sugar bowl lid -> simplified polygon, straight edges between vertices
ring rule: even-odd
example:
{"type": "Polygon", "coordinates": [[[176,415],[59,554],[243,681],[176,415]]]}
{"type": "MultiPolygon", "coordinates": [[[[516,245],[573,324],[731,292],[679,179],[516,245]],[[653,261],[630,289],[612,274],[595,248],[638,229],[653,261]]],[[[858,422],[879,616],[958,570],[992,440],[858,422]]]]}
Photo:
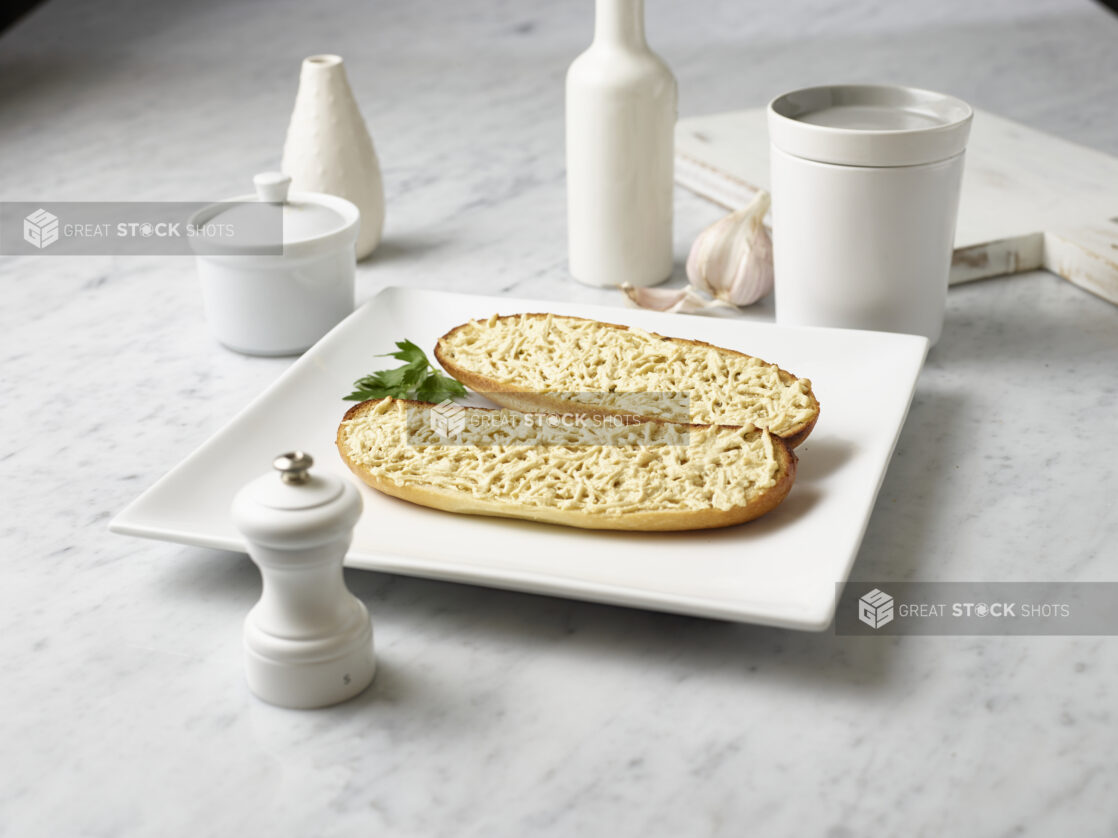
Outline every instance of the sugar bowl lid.
{"type": "Polygon", "coordinates": [[[341,197],[323,193],[290,191],[292,179],[289,175],[275,171],[259,173],[253,178],[255,194],[237,196],[223,203],[210,205],[195,215],[191,222],[197,227],[224,232],[232,230],[232,237],[222,246],[210,235],[205,238],[207,247],[217,244],[219,251],[231,254],[270,254],[296,257],[353,245],[356,241],[361,215],[356,205],[341,197]]]}

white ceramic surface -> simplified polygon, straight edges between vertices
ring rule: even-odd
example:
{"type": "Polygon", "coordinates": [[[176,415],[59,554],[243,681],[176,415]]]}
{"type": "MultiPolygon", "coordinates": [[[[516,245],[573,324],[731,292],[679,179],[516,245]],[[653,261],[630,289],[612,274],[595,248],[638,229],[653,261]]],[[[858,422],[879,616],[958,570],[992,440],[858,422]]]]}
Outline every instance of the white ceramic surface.
{"type": "Polygon", "coordinates": [[[677,111],[677,81],[663,60],[648,47],[644,31],[644,0],[596,0],[594,42],[570,66],[566,79],[566,145],[569,270],[576,279],[591,286],[654,285],[667,279],[673,270],[673,134],[677,111]]]}
{"type": "Polygon", "coordinates": [[[778,323],[878,330],[924,335],[933,345],[941,335],[964,160],[963,151],[972,115],[969,106],[956,99],[916,89],[875,86],[839,86],[800,90],[775,98],[769,108],[776,317],[778,323]]]}
{"type": "MultiPolygon", "coordinates": [[[[305,350],[353,311],[355,287],[354,244],[358,234],[359,214],[356,207],[345,199],[320,193],[288,192],[290,177],[265,173],[256,176],[257,194],[237,196],[230,201],[261,201],[276,204],[282,214],[283,254],[268,255],[241,255],[234,248],[226,252],[197,252],[196,259],[206,317],[214,336],[224,345],[239,352],[254,355],[291,355],[305,350]]],[[[239,206],[225,211],[220,203],[199,211],[192,222],[200,225],[239,212],[239,206]]]]}
{"type": "Polygon", "coordinates": [[[302,64],[298,90],[283,150],[282,170],[293,178],[295,190],[336,195],[353,203],[360,210],[361,222],[356,248],[357,259],[365,259],[380,243],[385,217],[384,189],[379,163],[372,140],[349,84],[342,57],[325,54],[307,57],[302,64]]]}
{"type": "Polygon", "coordinates": [[[811,380],[823,407],[818,426],[802,448],[797,484],[778,510],[748,525],[706,533],[657,534],[597,533],[555,526],[449,514],[406,503],[362,487],[367,511],[357,526],[347,563],[354,566],[752,622],[815,630],[828,627],[834,608],[834,585],[848,575],[910,400],[927,344],[923,338],[846,330],[795,329],[639,311],[621,311],[590,306],[467,296],[393,288],[383,292],[324,339],[226,427],[117,517],[114,531],[227,549],[244,548],[225,511],[231,494],[276,451],[295,447],[318,452],[321,468],[352,478],[332,445],[352,381],[370,372],[374,357],[405,336],[430,350],[439,336],[468,317],[545,310],[638,325],[667,335],[698,339],[758,355],[811,380]]]}

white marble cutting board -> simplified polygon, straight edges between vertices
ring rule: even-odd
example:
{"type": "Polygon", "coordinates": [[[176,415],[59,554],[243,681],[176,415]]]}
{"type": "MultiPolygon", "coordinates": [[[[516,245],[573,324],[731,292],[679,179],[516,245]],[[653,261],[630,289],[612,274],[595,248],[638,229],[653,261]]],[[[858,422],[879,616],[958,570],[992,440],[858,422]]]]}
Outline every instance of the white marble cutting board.
{"type": "MultiPolygon", "coordinates": [[[[1118,303],[1118,159],[976,109],[968,150],[951,278],[951,284],[1044,268],[1114,303],[1118,303]]],[[[765,108],[680,119],[676,131],[676,179],[680,184],[731,209],[745,205],[757,189],[769,187],[769,155],[765,108]]]]}

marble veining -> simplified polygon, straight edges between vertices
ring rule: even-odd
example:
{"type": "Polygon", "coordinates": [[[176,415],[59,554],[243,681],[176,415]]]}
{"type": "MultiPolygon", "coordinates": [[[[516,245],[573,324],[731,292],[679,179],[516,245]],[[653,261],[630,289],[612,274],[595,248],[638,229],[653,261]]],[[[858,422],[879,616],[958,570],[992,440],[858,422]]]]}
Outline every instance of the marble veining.
{"type": "MultiPolygon", "coordinates": [[[[312,714],[279,710],[252,699],[241,678],[240,622],[259,592],[258,574],[245,557],[109,535],[106,521],[272,381],[290,361],[237,357],[208,338],[190,258],[39,257],[0,259],[0,461],[3,465],[0,528],[0,835],[568,836],[573,835],[1116,835],[1118,645],[1113,638],[848,638],[774,630],[362,572],[347,577],[373,615],[381,670],[372,689],[351,704],[312,714]]],[[[389,213],[382,246],[359,270],[359,297],[396,285],[621,304],[617,293],[575,286],[566,275],[561,86],[566,65],[590,40],[590,3],[257,1],[160,4],[52,0],[0,38],[0,200],[209,200],[246,191],[253,172],[277,166],[302,57],[318,51],[342,53],[382,161],[389,213]]],[[[853,574],[862,579],[1116,579],[1115,307],[1045,273],[1035,273],[952,289],[944,340],[931,354],[853,574]]],[[[1017,121],[1117,154],[1118,21],[1097,4],[1043,0],[884,5],[866,0],[775,5],[647,0],[649,39],[676,71],[684,115],[760,105],[777,91],[824,80],[886,80],[943,89],[1017,121]]],[[[677,189],[674,253],[681,265],[693,235],[719,216],[719,209],[677,189]]],[[[771,302],[745,316],[771,319],[771,302]]]]}

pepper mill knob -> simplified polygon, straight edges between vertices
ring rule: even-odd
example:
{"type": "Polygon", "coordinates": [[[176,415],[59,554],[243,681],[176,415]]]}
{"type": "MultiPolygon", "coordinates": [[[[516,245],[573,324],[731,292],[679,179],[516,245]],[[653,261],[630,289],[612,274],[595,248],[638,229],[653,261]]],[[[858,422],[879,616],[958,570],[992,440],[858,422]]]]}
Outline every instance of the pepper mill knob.
{"type": "Polygon", "coordinates": [[[313,458],[308,454],[300,450],[290,451],[277,457],[273,462],[273,467],[280,473],[280,477],[283,482],[290,485],[300,485],[309,482],[309,470],[314,464],[313,458]]]}
{"type": "Polygon", "coordinates": [[[363,504],[354,484],[333,475],[312,470],[313,457],[297,449],[274,458],[274,470],[249,483],[237,494],[232,507],[233,521],[246,538],[249,555],[259,568],[264,582],[261,597],[245,619],[244,632],[247,679],[252,692],[269,703],[292,708],[307,709],[339,703],[359,694],[372,680],[375,669],[371,622],[365,606],[347,590],[341,567],[363,504]]]}

